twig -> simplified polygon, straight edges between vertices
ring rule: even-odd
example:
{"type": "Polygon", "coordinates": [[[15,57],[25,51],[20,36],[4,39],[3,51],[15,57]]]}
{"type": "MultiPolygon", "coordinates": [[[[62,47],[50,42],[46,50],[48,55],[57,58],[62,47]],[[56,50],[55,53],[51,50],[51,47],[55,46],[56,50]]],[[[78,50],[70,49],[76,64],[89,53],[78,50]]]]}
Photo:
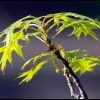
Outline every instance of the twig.
{"type": "Polygon", "coordinates": [[[68,84],[70,90],[71,96],[77,99],[79,98],[79,95],[76,94],[74,89],[72,80],[71,79],[70,74],[67,68],[64,66],[64,75],[67,80],[68,84]]]}

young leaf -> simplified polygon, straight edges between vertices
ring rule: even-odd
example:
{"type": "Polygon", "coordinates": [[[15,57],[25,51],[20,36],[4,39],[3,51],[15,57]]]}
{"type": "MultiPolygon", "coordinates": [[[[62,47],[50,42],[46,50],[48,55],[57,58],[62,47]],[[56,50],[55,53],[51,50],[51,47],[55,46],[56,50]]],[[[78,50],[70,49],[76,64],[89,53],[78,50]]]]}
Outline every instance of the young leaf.
{"type": "Polygon", "coordinates": [[[96,57],[90,56],[87,54],[86,54],[84,50],[80,50],[76,49],[78,50],[68,51],[66,52],[67,54],[68,61],[70,65],[73,69],[73,70],[75,73],[79,71],[82,73],[80,74],[84,74],[85,72],[89,72],[93,70],[93,67],[97,67],[95,66],[100,65],[99,61],[100,63],[100,57],[96,57]]]}
{"type": "Polygon", "coordinates": [[[30,58],[32,59],[27,60],[22,67],[21,70],[25,69],[25,67],[35,58],[30,58]]]}
{"type": "Polygon", "coordinates": [[[82,73],[80,74],[84,74],[85,72],[89,72],[93,71],[93,67],[97,66],[98,64],[99,66],[99,62],[97,62],[98,58],[95,62],[95,58],[91,58],[94,60],[88,59],[78,59],[74,60],[71,64],[70,62],[70,65],[75,67],[73,67],[73,70],[75,73],[79,71],[82,73]]]}
{"type": "Polygon", "coordinates": [[[19,83],[21,84],[25,82],[27,83],[28,82],[32,80],[32,79],[38,72],[43,66],[45,64],[49,61],[46,60],[40,63],[35,66],[34,67],[34,68],[26,72],[24,72],[19,76],[16,78],[25,78],[19,83]]]}
{"type": "Polygon", "coordinates": [[[84,33],[85,36],[89,35],[93,38],[97,40],[97,37],[95,33],[92,29],[98,28],[87,21],[81,21],[77,24],[74,24],[72,25],[74,29],[74,30],[71,35],[74,35],[79,39],[82,33],[84,33]]]}
{"type": "Polygon", "coordinates": [[[0,63],[1,63],[1,70],[4,72],[6,68],[6,63],[8,60],[11,64],[12,62],[12,52],[15,51],[20,57],[24,58],[23,55],[22,49],[23,45],[22,47],[18,42],[20,40],[28,41],[26,40],[28,39],[24,39],[25,37],[23,31],[19,31],[21,32],[17,32],[10,37],[8,45],[6,45],[0,48],[0,52],[4,52],[3,53],[0,63]]]}
{"type": "Polygon", "coordinates": [[[31,68],[31,70],[24,72],[19,76],[16,78],[25,78],[18,84],[22,84],[24,82],[28,82],[32,80],[33,76],[33,70],[31,68]]]}
{"type": "Polygon", "coordinates": [[[56,14],[54,18],[54,22],[58,25],[56,26],[59,26],[61,20],[62,22],[62,20],[66,22],[67,22],[71,19],[66,16],[64,16],[60,14],[56,14]]]}
{"type": "Polygon", "coordinates": [[[36,32],[32,33],[27,33],[26,36],[37,36],[41,34],[40,32],[36,32]]]}
{"type": "Polygon", "coordinates": [[[73,35],[74,35],[79,39],[82,33],[84,33],[85,36],[89,35],[93,38],[97,40],[97,37],[94,31],[93,30],[93,29],[100,28],[100,22],[96,20],[94,20],[91,18],[77,14],[69,12],[67,13],[63,12],[65,13],[60,13],[54,16],[54,23],[58,24],[56,25],[63,24],[59,27],[57,27],[57,33],[52,37],[54,38],[64,30],[65,28],[72,27],[74,28],[74,31],[68,36],[73,35]]]}
{"type": "Polygon", "coordinates": [[[16,29],[18,29],[17,32],[22,31],[20,30],[24,31],[22,30],[26,30],[31,26],[39,27],[38,26],[40,21],[39,18],[37,18],[33,16],[27,16],[23,18],[10,25],[9,27],[4,30],[3,31],[1,36],[5,34],[6,34],[6,45],[8,45],[10,38],[14,33],[16,29]],[[32,24],[33,23],[35,24],[32,24]]]}
{"type": "Polygon", "coordinates": [[[32,60],[34,65],[35,64],[38,63],[39,60],[48,55],[50,54],[48,53],[43,53],[41,54],[36,56],[26,61],[24,65],[22,66],[21,70],[24,70],[26,66],[30,63],[31,63],[32,60]]]}
{"type": "Polygon", "coordinates": [[[69,61],[74,60],[72,59],[77,59],[87,56],[86,52],[85,54],[86,50],[75,49],[77,50],[67,51],[66,53],[69,61]]]}

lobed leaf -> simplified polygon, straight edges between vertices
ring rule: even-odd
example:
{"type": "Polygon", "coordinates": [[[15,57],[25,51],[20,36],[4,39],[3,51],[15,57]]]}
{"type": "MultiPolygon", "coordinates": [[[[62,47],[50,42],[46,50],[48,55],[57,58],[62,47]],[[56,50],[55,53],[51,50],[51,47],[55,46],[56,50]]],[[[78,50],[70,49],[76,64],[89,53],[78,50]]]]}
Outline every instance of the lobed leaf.
{"type": "Polygon", "coordinates": [[[21,70],[24,70],[26,66],[30,63],[31,63],[31,60],[35,66],[36,65],[40,59],[50,54],[48,53],[43,53],[41,54],[36,56],[26,61],[22,67],[21,70]]]}
{"type": "Polygon", "coordinates": [[[32,79],[38,72],[43,66],[45,64],[49,61],[46,60],[42,62],[41,62],[35,66],[34,67],[34,68],[26,72],[24,72],[19,76],[16,78],[23,78],[23,80],[19,83],[21,84],[25,82],[27,83],[28,82],[32,80],[32,79]]]}
{"type": "Polygon", "coordinates": [[[89,72],[93,71],[93,67],[97,67],[95,66],[100,65],[99,61],[100,63],[100,57],[97,57],[91,56],[85,53],[85,50],[80,50],[76,49],[78,50],[68,51],[66,52],[67,54],[68,61],[70,65],[75,73],[79,71],[80,71],[81,74],[84,74],[85,72],[89,72]]]}
{"type": "MultiPolygon", "coordinates": [[[[9,41],[8,45],[5,45],[0,48],[0,53],[4,53],[3,54],[0,61],[1,66],[1,70],[4,72],[6,68],[6,64],[8,60],[11,64],[12,62],[12,52],[15,51],[20,57],[24,58],[23,55],[22,49],[23,45],[22,47],[18,42],[20,40],[24,40],[22,39],[25,38],[24,35],[23,31],[19,31],[21,32],[17,32],[11,36],[9,41]]],[[[28,39],[24,39],[26,42],[27,40],[28,39]]]]}
{"type": "Polygon", "coordinates": [[[84,74],[86,72],[92,72],[93,71],[93,67],[97,67],[95,66],[99,65],[99,60],[97,63],[98,58],[95,62],[95,58],[93,57],[92,56],[93,60],[89,59],[90,58],[82,59],[77,59],[75,60],[71,63],[70,63],[73,67],[74,65],[73,70],[75,73],[79,71],[82,73],[80,74],[84,74]]]}
{"type": "Polygon", "coordinates": [[[74,35],[77,37],[78,40],[83,32],[85,36],[89,36],[88,35],[97,40],[98,40],[96,33],[92,30],[95,29],[97,29],[98,28],[99,30],[100,26],[100,22],[97,20],[95,20],[91,18],[81,15],[74,13],[68,12],[64,12],[62,13],[52,14],[52,15],[54,18],[54,23],[56,23],[58,27],[57,26],[57,30],[56,34],[51,38],[54,38],[58,35],[65,29],[69,27],[73,27],[74,30],[73,31],[69,36],[74,35]]]}

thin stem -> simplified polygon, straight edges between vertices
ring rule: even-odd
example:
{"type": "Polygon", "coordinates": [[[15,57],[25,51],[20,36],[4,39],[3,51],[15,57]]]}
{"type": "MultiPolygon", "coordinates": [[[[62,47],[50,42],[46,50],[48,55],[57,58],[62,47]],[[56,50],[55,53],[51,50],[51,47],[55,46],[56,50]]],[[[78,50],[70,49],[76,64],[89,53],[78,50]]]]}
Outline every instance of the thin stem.
{"type": "Polygon", "coordinates": [[[37,31],[39,30],[34,27],[29,27],[29,29],[31,29],[35,31],[37,31]]]}
{"type": "Polygon", "coordinates": [[[34,36],[37,38],[44,43],[46,42],[38,36],[34,36]]]}
{"type": "Polygon", "coordinates": [[[42,25],[43,27],[46,20],[48,17],[49,16],[45,16],[42,22],[42,25]]]}
{"type": "Polygon", "coordinates": [[[39,28],[40,27],[36,24],[32,24],[34,23],[30,24],[31,25],[39,28]]]}
{"type": "Polygon", "coordinates": [[[53,18],[52,18],[46,22],[45,25],[46,26],[52,21],[55,19],[53,18]]]}
{"type": "Polygon", "coordinates": [[[49,27],[47,31],[46,29],[46,33],[47,33],[53,28],[56,26],[56,23],[55,23],[49,27]]]}

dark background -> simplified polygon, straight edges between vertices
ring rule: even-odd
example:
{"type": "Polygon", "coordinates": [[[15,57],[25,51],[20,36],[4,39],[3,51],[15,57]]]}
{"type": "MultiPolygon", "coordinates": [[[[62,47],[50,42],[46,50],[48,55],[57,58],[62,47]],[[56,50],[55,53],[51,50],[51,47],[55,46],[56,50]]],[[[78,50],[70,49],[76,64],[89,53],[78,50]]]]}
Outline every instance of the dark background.
{"type": "MultiPolygon", "coordinates": [[[[18,75],[20,73],[20,69],[22,65],[26,61],[24,61],[19,57],[15,54],[13,56],[13,69],[8,63],[7,65],[7,69],[4,76],[1,71],[0,76],[0,99],[64,99],[68,98],[71,99],[69,89],[66,81],[62,74],[63,73],[57,74],[56,74],[53,67],[51,63],[48,63],[50,64],[44,66],[31,82],[27,84],[19,85],[17,84],[21,81],[19,80],[14,80],[18,75]]],[[[57,1],[51,0],[46,1],[47,0],[43,1],[0,1],[0,32],[15,21],[19,19],[28,15],[38,16],[45,15],[50,13],[63,12],[75,12],[96,19],[99,15],[100,17],[100,2],[98,1],[65,1],[61,0],[57,1]]],[[[89,54],[96,56],[100,55],[100,43],[90,37],[86,38],[82,38],[78,41],[74,36],[70,37],[67,37],[65,32],[64,30],[63,34],[57,37],[56,42],[60,42],[64,46],[66,50],[71,50],[79,48],[82,49],[88,50],[89,54]]],[[[78,73],[78,77],[80,78],[81,82],[89,97],[89,98],[94,99],[100,99],[100,67],[96,67],[93,73],[87,73],[81,77],[78,73]]],[[[29,44],[29,46],[22,51],[24,52],[26,59],[27,59],[39,54],[44,50],[45,50],[45,46],[39,41],[37,39],[33,38],[29,44]]],[[[98,35],[100,32],[98,29],[96,32],[98,35]]],[[[69,30],[66,32],[70,32],[70,28],[69,30]]]]}

